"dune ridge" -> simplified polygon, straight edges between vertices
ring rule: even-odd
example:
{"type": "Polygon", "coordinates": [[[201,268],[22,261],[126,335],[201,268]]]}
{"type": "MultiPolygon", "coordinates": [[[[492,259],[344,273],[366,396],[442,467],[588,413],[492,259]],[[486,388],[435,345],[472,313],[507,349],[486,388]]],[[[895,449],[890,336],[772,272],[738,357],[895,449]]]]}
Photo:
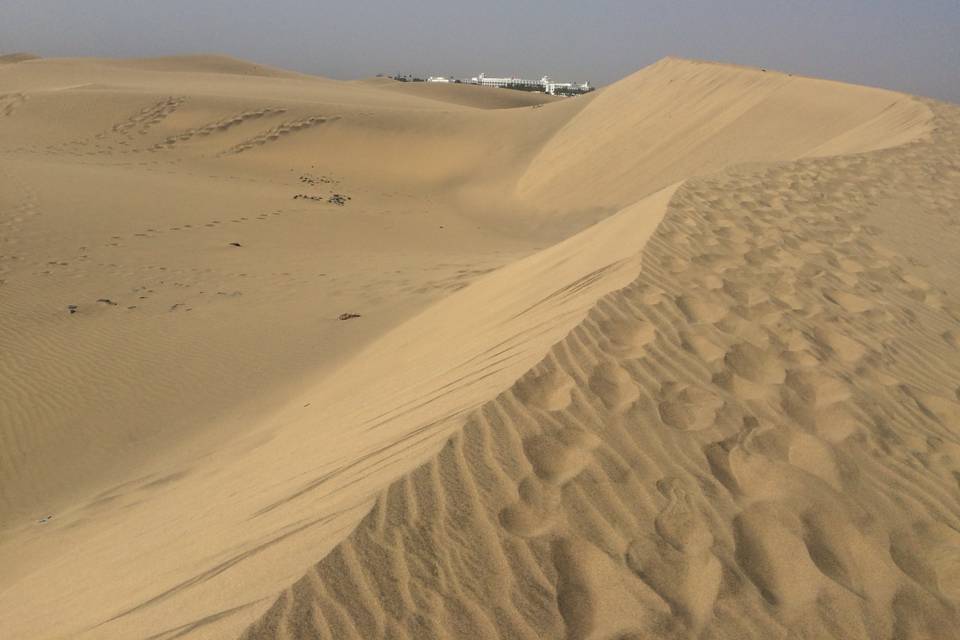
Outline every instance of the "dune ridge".
{"type": "Polygon", "coordinates": [[[951,637],[957,622],[960,502],[956,493],[958,435],[952,427],[960,414],[960,355],[940,337],[960,320],[960,305],[911,276],[911,261],[872,242],[871,208],[908,186],[922,205],[920,216],[942,216],[960,201],[959,109],[932,104],[937,117],[933,139],[871,153],[804,160],[689,180],[680,187],[644,252],[642,274],[627,287],[603,297],[585,320],[507,391],[477,410],[437,457],[387,488],[357,530],[281,596],[243,638],[476,637],[526,638],[763,637],[951,637]]]}
{"type": "Polygon", "coordinates": [[[280,68],[244,60],[229,56],[217,54],[187,54],[142,58],[117,59],[113,58],[99,58],[93,59],[100,64],[145,71],[228,74],[281,78],[309,77],[308,75],[280,68]]]}
{"type": "Polygon", "coordinates": [[[0,255],[0,290],[10,302],[0,324],[3,437],[0,491],[0,612],[11,637],[330,637],[767,637],[788,632],[810,637],[946,637],[955,622],[956,435],[950,428],[960,406],[953,245],[958,183],[956,108],[883,91],[728,66],[667,59],[591,96],[518,109],[304,76],[247,75],[187,58],[146,64],[44,59],[0,71],[9,136],[0,150],[0,219],[11,240],[0,255]]]}
{"type": "Polygon", "coordinates": [[[0,64],[11,64],[39,59],[39,56],[26,52],[16,52],[14,53],[0,55],[0,64]]]}
{"type": "Polygon", "coordinates": [[[904,94],[756,69],[666,58],[635,73],[600,92],[552,138],[543,147],[517,182],[518,195],[555,214],[573,210],[621,205],[684,178],[716,171],[735,164],[789,160],[803,157],[860,152],[903,143],[925,134],[930,117],[929,109],[904,94]],[[591,190],[567,190],[569,184],[591,184],[591,190]],[[603,156],[606,163],[593,163],[593,158],[603,156]]]}

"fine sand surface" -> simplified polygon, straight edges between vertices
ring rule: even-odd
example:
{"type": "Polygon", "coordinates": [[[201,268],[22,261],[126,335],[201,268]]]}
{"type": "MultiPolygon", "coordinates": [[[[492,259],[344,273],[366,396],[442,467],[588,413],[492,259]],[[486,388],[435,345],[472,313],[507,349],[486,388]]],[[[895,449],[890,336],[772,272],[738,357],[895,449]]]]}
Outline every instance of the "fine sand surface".
{"type": "Polygon", "coordinates": [[[371,80],[340,82],[212,55],[135,60],[51,59],[0,56],[0,637],[7,638],[547,638],[618,640],[649,638],[954,638],[960,618],[960,108],[891,92],[761,70],[667,58],[591,95],[561,100],[498,89],[371,80]]]}
{"type": "Polygon", "coordinates": [[[562,97],[552,96],[537,92],[526,92],[511,90],[500,90],[465,84],[449,83],[401,82],[382,77],[357,81],[360,83],[388,90],[451,103],[488,109],[511,108],[544,104],[564,100],[562,97]]]}

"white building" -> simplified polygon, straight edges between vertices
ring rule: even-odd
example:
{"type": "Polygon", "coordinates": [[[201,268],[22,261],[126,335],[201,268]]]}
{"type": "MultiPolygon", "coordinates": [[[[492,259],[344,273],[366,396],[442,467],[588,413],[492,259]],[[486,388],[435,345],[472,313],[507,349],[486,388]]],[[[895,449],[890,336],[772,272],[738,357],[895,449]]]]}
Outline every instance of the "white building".
{"type": "Polygon", "coordinates": [[[470,83],[483,86],[506,87],[526,87],[535,88],[541,84],[537,81],[513,77],[487,77],[482,72],[479,76],[471,78],[470,83]]]}
{"type": "Polygon", "coordinates": [[[470,83],[483,86],[506,87],[518,89],[538,90],[553,95],[560,93],[564,94],[585,93],[593,90],[588,82],[581,83],[555,82],[548,76],[544,76],[539,80],[533,80],[515,77],[488,77],[483,73],[470,79],[470,83]]]}
{"type": "Polygon", "coordinates": [[[445,77],[435,76],[431,76],[427,78],[427,82],[450,83],[451,79],[445,77]]]}
{"type": "Polygon", "coordinates": [[[555,95],[559,92],[564,94],[583,93],[589,92],[593,89],[588,82],[581,83],[561,82],[555,82],[548,76],[543,76],[540,82],[547,94],[555,95]]]}

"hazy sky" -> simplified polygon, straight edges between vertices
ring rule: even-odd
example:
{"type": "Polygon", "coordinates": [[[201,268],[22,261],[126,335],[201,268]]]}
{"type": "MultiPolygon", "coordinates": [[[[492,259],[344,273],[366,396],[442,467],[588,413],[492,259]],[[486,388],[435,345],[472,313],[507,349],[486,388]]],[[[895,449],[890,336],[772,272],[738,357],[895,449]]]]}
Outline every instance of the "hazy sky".
{"type": "Polygon", "coordinates": [[[141,56],[197,52],[217,52],[341,79],[397,72],[469,76],[479,73],[541,75],[606,84],[667,55],[728,61],[893,88],[960,102],[960,0],[729,0],[633,0],[556,1],[502,0],[432,0],[327,2],[314,0],[0,0],[0,52],[29,51],[46,56],[141,56]]]}

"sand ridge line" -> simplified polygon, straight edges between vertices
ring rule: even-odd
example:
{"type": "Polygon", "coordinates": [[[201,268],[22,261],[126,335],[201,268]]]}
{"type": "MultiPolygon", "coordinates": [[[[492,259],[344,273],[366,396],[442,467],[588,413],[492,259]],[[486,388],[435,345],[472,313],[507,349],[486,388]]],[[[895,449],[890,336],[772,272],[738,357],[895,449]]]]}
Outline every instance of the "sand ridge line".
{"type": "Polygon", "coordinates": [[[960,353],[943,349],[941,335],[960,321],[960,306],[943,291],[917,280],[907,259],[885,249],[868,221],[886,194],[909,188],[931,217],[960,202],[960,181],[943,182],[960,164],[960,109],[933,104],[938,120],[933,139],[864,154],[798,161],[689,181],[680,188],[644,253],[643,272],[630,286],[600,299],[586,319],[510,390],[476,411],[436,458],[390,486],[358,529],[289,590],[243,638],[462,637],[542,638],[691,637],[708,628],[712,637],[771,637],[786,628],[810,637],[883,638],[898,629],[914,629],[919,637],[952,638],[960,594],[952,577],[960,567],[960,502],[955,495],[960,451],[960,353]]]}

